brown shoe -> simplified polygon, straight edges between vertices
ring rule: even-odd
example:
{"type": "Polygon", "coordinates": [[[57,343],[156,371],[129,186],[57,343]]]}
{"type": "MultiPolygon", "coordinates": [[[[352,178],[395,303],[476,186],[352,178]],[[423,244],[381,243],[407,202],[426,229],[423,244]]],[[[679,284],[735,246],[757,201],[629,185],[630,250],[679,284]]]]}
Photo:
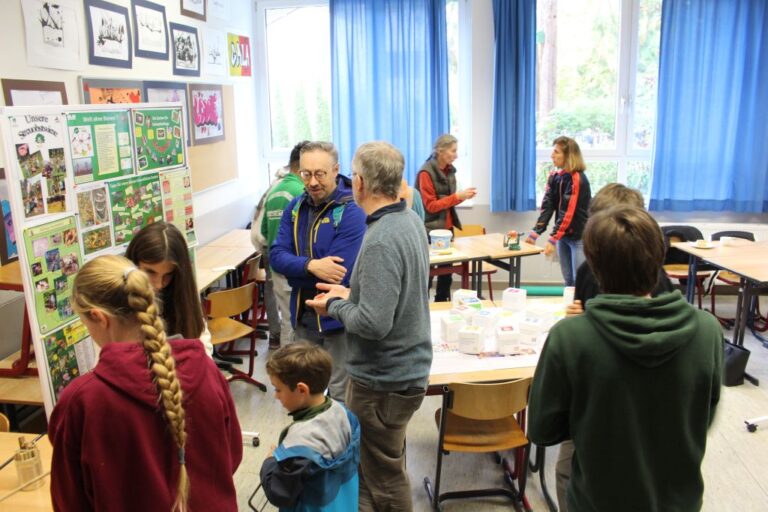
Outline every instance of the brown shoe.
{"type": "Polygon", "coordinates": [[[279,349],[281,345],[279,336],[273,336],[275,337],[270,336],[269,342],[268,345],[269,350],[274,350],[279,349]]]}

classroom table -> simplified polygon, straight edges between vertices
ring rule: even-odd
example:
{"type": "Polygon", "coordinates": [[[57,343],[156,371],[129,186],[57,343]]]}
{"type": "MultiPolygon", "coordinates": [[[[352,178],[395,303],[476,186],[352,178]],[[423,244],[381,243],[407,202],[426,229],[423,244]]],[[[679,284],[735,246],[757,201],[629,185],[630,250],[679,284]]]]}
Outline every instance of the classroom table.
{"type": "MultiPolygon", "coordinates": [[[[487,370],[471,370],[448,373],[437,373],[433,371],[436,361],[445,356],[446,352],[434,352],[433,357],[433,365],[430,371],[428,386],[428,395],[441,394],[447,384],[459,382],[468,382],[477,383],[533,377],[540,352],[539,351],[534,359],[529,356],[522,356],[532,364],[519,365],[515,357],[506,356],[495,361],[509,361],[509,366],[487,370]]],[[[546,447],[536,446],[535,463],[529,463],[531,471],[540,473],[540,482],[543,494],[550,510],[556,511],[557,507],[549,493],[543,469],[546,451],[546,447]]],[[[528,306],[538,303],[554,305],[562,302],[562,297],[548,297],[544,298],[527,299],[528,306]]],[[[453,307],[451,302],[430,303],[430,312],[449,311],[453,307]]],[[[482,304],[484,308],[497,307],[493,302],[484,300],[482,304]]],[[[475,359],[479,356],[466,355],[467,358],[475,359]]],[[[432,321],[435,321],[435,316],[431,315],[432,321]]]]}
{"type": "Polygon", "coordinates": [[[247,229],[235,229],[228,232],[216,239],[204,245],[206,246],[215,247],[247,247],[254,248],[251,239],[251,230],[247,229]]]}
{"type": "Polygon", "coordinates": [[[482,261],[487,262],[509,272],[508,285],[512,287],[519,288],[521,284],[521,263],[522,257],[540,254],[544,250],[534,245],[521,242],[519,250],[509,250],[504,244],[504,233],[491,233],[489,234],[455,238],[452,245],[460,252],[466,255],[472,266],[471,272],[473,288],[477,290],[479,296],[482,288],[482,261]]]}
{"type": "MultiPolygon", "coordinates": [[[[43,485],[31,490],[18,492],[4,501],[0,501],[0,509],[4,512],[25,512],[48,511],[53,510],[50,495],[50,475],[43,479],[43,485]]],[[[30,441],[35,438],[36,434],[22,434],[15,432],[0,432],[0,462],[4,461],[15,453],[19,446],[18,441],[18,436],[24,436],[26,440],[30,441]]],[[[0,470],[0,499],[19,486],[13,461],[8,466],[0,470]]],[[[51,470],[52,447],[47,434],[37,441],[37,446],[40,452],[44,473],[51,470]]]]}
{"type": "MultiPolygon", "coordinates": [[[[22,337],[20,344],[21,350],[17,353],[18,357],[11,362],[10,365],[0,365],[0,377],[5,378],[9,377],[30,376],[37,376],[37,369],[29,366],[34,357],[33,352],[31,330],[25,301],[22,331],[22,337]]],[[[23,292],[23,284],[19,261],[17,260],[8,264],[0,266],[0,290],[5,290],[23,292]]]]}
{"type": "MultiPolygon", "coordinates": [[[[253,246],[248,238],[247,243],[238,242],[234,235],[233,245],[215,245],[207,244],[196,249],[195,262],[198,291],[201,293],[214,283],[241,265],[258,252],[253,246]]],[[[235,230],[240,232],[249,230],[235,230]]]]}
{"type": "MultiPolygon", "coordinates": [[[[689,274],[686,291],[686,297],[689,303],[693,303],[694,293],[694,282],[699,260],[711,266],[734,273],[740,277],[739,297],[737,303],[736,320],[734,326],[733,342],[738,345],[743,345],[750,309],[751,298],[762,288],[768,287],[768,241],[753,242],[748,240],[736,239],[732,245],[726,246],[720,241],[714,241],[710,243],[710,248],[698,248],[694,243],[686,242],[673,243],[672,247],[689,254],[689,274]]],[[[757,386],[759,381],[746,373],[744,377],[757,386]]]]}

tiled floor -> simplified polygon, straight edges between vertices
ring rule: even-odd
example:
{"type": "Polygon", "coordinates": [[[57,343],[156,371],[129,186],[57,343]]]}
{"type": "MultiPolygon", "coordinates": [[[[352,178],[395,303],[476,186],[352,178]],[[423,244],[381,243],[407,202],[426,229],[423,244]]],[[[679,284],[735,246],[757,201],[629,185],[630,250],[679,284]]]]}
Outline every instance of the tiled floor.
{"type": "MultiPolygon", "coordinates": [[[[754,433],[748,433],[744,425],[745,419],[768,415],[768,350],[749,334],[745,344],[752,352],[748,368],[750,373],[761,380],[761,387],[756,387],[748,383],[738,387],[724,388],[716,419],[711,429],[703,469],[705,483],[704,512],[747,512],[768,510],[768,421],[754,433]]],[[[240,510],[249,511],[248,499],[259,482],[258,473],[263,459],[289,419],[273,396],[271,388],[266,394],[243,382],[231,384],[243,430],[260,432],[261,446],[254,448],[249,443],[244,446],[244,460],[235,476],[237,485],[240,510]]],[[[433,413],[440,405],[440,397],[428,397],[408,427],[408,465],[415,511],[431,511],[422,483],[425,475],[434,478],[437,436],[433,413]]],[[[503,480],[490,455],[451,454],[444,459],[443,489],[504,485],[503,480]]],[[[501,500],[447,502],[443,509],[447,511],[488,511],[509,509],[508,502],[501,500]]],[[[534,510],[547,510],[537,477],[529,480],[528,497],[534,510]]],[[[553,448],[548,451],[545,473],[551,492],[554,496],[554,460],[557,450],[553,448]]],[[[257,364],[257,377],[268,383],[264,370],[267,342],[259,341],[259,356],[257,364]]],[[[734,298],[718,297],[718,314],[733,312],[734,298]]]]}

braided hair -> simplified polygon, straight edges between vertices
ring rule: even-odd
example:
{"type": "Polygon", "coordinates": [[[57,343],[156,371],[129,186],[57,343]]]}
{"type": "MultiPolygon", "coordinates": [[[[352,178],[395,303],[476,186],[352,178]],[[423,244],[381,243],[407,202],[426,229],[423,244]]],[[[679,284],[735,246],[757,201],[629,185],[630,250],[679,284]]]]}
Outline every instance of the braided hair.
{"type": "Polygon", "coordinates": [[[176,374],[175,364],[155,299],[155,295],[146,274],[140,271],[128,259],[118,256],[106,255],[94,259],[85,264],[76,275],[73,287],[73,305],[78,314],[86,314],[94,309],[99,309],[113,317],[140,324],[143,347],[148,359],[148,365],[158,389],[159,401],[178,451],[180,469],[176,499],[171,510],[185,511],[189,492],[189,482],[186,469],[184,448],[186,440],[185,413],[182,401],[183,397],[181,386],[176,374]]]}

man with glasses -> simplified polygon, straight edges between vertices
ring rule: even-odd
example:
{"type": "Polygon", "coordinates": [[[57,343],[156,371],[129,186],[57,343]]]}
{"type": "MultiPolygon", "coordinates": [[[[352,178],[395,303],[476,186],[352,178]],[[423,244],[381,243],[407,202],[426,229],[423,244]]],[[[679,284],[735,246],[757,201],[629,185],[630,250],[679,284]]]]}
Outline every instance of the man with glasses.
{"type": "Polygon", "coordinates": [[[366,230],[365,213],[353,202],[350,178],[339,174],[338,154],[333,144],[326,142],[311,142],[304,145],[300,152],[299,175],[304,184],[305,192],[292,200],[284,210],[277,235],[270,252],[270,261],[273,269],[286,277],[291,287],[291,319],[294,329],[294,340],[320,344],[331,353],[334,363],[328,390],[332,398],[344,402],[346,379],[346,339],[342,323],[305,306],[304,301],[317,295],[317,283],[341,284],[347,286],[366,230]]]}

